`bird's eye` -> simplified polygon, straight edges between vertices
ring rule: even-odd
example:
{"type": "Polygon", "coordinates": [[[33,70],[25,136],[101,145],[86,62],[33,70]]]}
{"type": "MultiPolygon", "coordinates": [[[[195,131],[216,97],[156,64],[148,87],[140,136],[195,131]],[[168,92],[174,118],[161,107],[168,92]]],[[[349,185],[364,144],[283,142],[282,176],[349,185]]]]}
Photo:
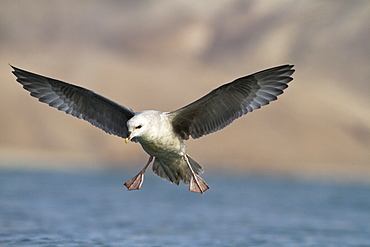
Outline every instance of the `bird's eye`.
{"type": "Polygon", "coordinates": [[[135,129],[139,129],[143,126],[141,125],[139,125],[135,127],[135,129]]]}

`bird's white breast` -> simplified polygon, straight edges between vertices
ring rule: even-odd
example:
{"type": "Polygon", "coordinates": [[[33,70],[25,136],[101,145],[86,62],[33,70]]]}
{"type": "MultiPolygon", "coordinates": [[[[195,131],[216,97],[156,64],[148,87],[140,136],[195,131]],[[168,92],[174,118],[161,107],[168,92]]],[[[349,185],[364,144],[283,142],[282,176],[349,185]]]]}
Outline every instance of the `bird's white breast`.
{"type": "Polygon", "coordinates": [[[173,156],[181,156],[186,153],[185,148],[183,141],[179,136],[174,133],[172,125],[170,121],[167,117],[167,114],[165,113],[154,111],[147,111],[142,113],[147,119],[148,127],[145,133],[139,137],[137,139],[147,153],[156,157],[173,156]]]}

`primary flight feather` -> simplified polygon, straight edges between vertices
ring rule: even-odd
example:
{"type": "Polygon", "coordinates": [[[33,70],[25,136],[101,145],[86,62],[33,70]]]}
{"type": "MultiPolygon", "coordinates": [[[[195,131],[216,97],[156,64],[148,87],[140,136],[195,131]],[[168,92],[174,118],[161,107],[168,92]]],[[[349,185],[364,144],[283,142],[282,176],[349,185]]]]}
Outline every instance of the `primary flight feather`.
{"type": "Polygon", "coordinates": [[[293,65],[283,65],[258,72],[235,80],[221,86],[194,102],[177,110],[170,112],[163,112],[150,110],[139,112],[135,112],[87,89],[54,79],[39,75],[11,66],[18,82],[34,97],[40,101],[78,118],[83,119],[108,133],[124,138],[126,143],[130,141],[139,142],[143,148],[150,156],[146,165],[137,175],[124,184],[129,190],[140,189],[143,182],[144,174],[148,166],[154,159],[153,172],[159,176],[177,185],[182,181],[186,184],[190,184],[190,191],[204,193],[210,186],[198,175],[203,172],[203,168],[187,154],[184,141],[190,138],[198,138],[224,128],[236,119],[273,101],[287,88],[294,72],[293,65]]]}

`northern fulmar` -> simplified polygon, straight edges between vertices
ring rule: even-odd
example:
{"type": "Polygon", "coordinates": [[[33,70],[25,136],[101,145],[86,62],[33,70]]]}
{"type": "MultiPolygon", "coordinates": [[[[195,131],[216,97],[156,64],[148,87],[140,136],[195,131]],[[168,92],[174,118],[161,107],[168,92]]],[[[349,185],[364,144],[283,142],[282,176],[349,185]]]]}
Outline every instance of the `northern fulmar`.
{"type": "Polygon", "coordinates": [[[203,168],[187,154],[184,141],[191,137],[195,139],[222,129],[231,123],[236,119],[273,101],[287,88],[294,72],[293,65],[282,65],[239,78],[229,83],[222,85],[196,101],[177,110],[169,112],[163,112],[151,110],[136,112],[112,101],[87,89],[61,81],[29,72],[12,66],[14,75],[25,90],[29,91],[31,96],[48,105],[73,116],[87,121],[108,133],[124,138],[126,143],[130,142],[139,142],[144,150],[149,154],[149,159],[145,166],[136,176],[124,183],[128,190],[136,190],[140,189],[144,179],[144,174],[150,163],[154,160],[152,168],[154,173],[160,177],[178,185],[182,181],[190,186],[188,190],[202,194],[211,187],[198,175],[203,172],[203,168]]]}

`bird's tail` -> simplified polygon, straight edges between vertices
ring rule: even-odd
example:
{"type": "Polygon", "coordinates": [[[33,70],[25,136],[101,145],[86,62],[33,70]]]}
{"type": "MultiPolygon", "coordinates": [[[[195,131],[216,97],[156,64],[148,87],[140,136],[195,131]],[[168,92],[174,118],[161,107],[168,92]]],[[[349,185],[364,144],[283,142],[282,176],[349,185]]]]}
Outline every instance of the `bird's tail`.
{"type": "MultiPolygon", "coordinates": [[[[184,158],[180,158],[173,160],[174,159],[168,160],[164,160],[155,158],[152,169],[154,173],[160,177],[178,185],[182,180],[185,184],[189,184],[191,180],[192,174],[190,169],[184,158]]],[[[192,169],[196,174],[200,174],[204,171],[201,165],[200,165],[194,160],[189,156],[187,156],[192,169]]]]}

